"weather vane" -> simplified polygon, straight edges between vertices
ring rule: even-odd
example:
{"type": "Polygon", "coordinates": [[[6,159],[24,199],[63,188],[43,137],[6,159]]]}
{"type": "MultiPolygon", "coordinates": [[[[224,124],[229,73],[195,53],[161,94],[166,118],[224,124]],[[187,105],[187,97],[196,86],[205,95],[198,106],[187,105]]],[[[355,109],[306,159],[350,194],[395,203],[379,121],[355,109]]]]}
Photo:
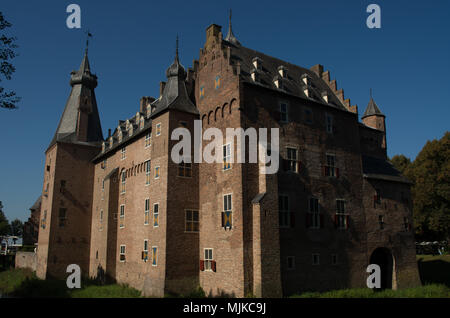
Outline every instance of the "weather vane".
{"type": "Polygon", "coordinates": [[[92,37],[92,35],[89,31],[88,29],[87,31],[85,31],[87,37],[86,40],[86,54],[88,53],[89,39],[89,37],[92,37]]]}

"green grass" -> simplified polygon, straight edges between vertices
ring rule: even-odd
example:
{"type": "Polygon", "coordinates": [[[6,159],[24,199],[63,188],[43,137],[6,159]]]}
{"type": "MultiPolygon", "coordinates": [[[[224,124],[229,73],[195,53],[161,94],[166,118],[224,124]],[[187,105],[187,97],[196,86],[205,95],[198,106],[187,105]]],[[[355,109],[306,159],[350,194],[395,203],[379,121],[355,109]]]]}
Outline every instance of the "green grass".
{"type": "Polygon", "coordinates": [[[14,269],[6,271],[0,272],[0,293],[9,297],[28,298],[115,298],[139,298],[141,293],[137,290],[125,285],[114,284],[101,286],[90,280],[84,280],[81,285],[82,289],[68,289],[64,280],[58,280],[50,279],[44,280],[38,279],[32,271],[27,269],[14,269]]]}
{"type": "Polygon", "coordinates": [[[339,290],[320,293],[318,292],[311,292],[290,296],[293,298],[450,298],[450,288],[444,285],[432,284],[434,285],[427,285],[413,288],[397,290],[374,291],[367,288],[360,288],[339,290]]]}

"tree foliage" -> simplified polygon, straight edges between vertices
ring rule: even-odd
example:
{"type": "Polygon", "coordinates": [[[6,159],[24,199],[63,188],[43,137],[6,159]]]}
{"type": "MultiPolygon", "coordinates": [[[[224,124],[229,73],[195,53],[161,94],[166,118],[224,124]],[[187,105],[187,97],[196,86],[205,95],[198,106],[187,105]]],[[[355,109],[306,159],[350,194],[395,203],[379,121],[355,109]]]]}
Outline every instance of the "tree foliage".
{"type": "Polygon", "coordinates": [[[439,140],[428,141],[422,149],[412,164],[409,159],[402,155],[395,156],[391,160],[395,167],[413,182],[412,193],[414,205],[414,220],[416,228],[416,234],[418,239],[429,240],[450,240],[450,132],[446,132],[444,136],[439,140]]]}
{"type": "Polygon", "coordinates": [[[24,225],[22,221],[18,219],[16,219],[11,222],[10,226],[11,232],[10,230],[11,235],[15,236],[22,237],[24,225]]]}
{"type": "Polygon", "coordinates": [[[3,211],[3,206],[1,200],[0,202],[0,236],[5,236],[9,235],[10,231],[10,226],[8,221],[3,211]]]}
{"type": "MultiPolygon", "coordinates": [[[[11,37],[6,35],[5,30],[13,25],[5,19],[1,11],[0,12],[0,32],[1,30],[0,39],[0,84],[4,79],[11,80],[13,74],[16,70],[14,66],[10,61],[18,55],[14,50],[18,47],[15,42],[17,37],[11,37]]],[[[0,87],[0,107],[3,108],[13,109],[17,108],[17,104],[20,100],[20,96],[19,98],[14,91],[9,91],[5,89],[1,84],[0,87]]]]}

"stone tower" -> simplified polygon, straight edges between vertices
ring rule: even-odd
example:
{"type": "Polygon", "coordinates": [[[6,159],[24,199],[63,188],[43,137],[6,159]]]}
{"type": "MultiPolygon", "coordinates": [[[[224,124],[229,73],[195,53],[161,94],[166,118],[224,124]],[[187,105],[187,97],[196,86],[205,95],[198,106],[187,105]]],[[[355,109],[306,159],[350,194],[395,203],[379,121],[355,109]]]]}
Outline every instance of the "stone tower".
{"type": "Polygon", "coordinates": [[[103,138],[94,90],[97,85],[97,77],[91,73],[88,57],[86,50],[79,70],[71,73],[70,84],[72,88],[55,134],[46,152],[40,228],[38,243],[38,269],[37,274],[40,278],[53,277],[65,277],[68,264],[76,264],[80,266],[83,274],[87,273],[89,261],[90,226],[92,209],[92,194],[94,165],[90,161],[99,152],[103,138]]]}

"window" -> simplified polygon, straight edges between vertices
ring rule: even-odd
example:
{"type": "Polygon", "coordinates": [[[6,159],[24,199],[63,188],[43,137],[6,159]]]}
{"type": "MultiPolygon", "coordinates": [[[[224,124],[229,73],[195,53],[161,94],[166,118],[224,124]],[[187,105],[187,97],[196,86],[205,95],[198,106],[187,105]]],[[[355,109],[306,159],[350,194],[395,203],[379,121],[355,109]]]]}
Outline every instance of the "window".
{"type": "Polygon", "coordinates": [[[46,222],[47,210],[44,210],[43,217],[41,220],[41,225],[42,229],[45,229],[46,227],[46,222]]]}
{"type": "Polygon", "coordinates": [[[185,163],[183,160],[178,166],[178,176],[185,177],[191,177],[192,175],[192,164],[190,163],[185,163]]]}
{"type": "Polygon", "coordinates": [[[157,266],[157,255],[158,249],[155,245],[153,248],[152,246],[152,266],[157,266]]]}
{"type": "Polygon", "coordinates": [[[121,160],[124,160],[126,157],[126,147],[122,147],[124,148],[121,148],[121,160]]]}
{"type": "Polygon", "coordinates": [[[145,137],[145,148],[148,148],[151,144],[151,134],[152,133],[148,132],[145,137]]]}
{"type": "Polygon", "coordinates": [[[290,225],[290,221],[289,202],[289,197],[286,195],[279,195],[279,226],[282,227],[289,227],[290,225]]]}
{"type": "Polygon", "coordinates": [[[125,205],[120,205],[120,212],[119,214],[120,218],[120,222],[119,224],[120,228],[124,228],[125,211],[125,205]]]}
{"type": "Polygon", "coordinates": [[[121,194],[124,194],[126,191],[126,173],[124,170],[121,175],[121,194]]]}
{"type": "Polygon", "coordinates": [[[287,259],[287,269],[290,270],[291,270],[295,269],[295,257],[293,256],[288,256],[287,259]]]}
{"type": "Polygon", "coordinates": [[[323,168],[323,172],[325,176],[334,177],[339,177],[339,169],[335,166],[336,160],[336,158],[334,154],[327,154],[326,157],[326,164],[323,168]]]}
{"type": "Polygon", "coordinates": [[[293,148],[287,148],[287,158],[285,170],[288,171],[294,172],[298,172],[299,170],[298,164],[299,165],[297,149],[293,148]]]}
{"type": "Polygon", "coordinates": [[[120,253],[119,258],[120,262],[125,262],[125,260],[126,246],[124,245],[120,245],[120,253]]]}
{"type": "Polygon", "coordinates": [[[157,123],[159,124],[156,124],[156,136],[160,136],[161,134],[161,123],[157,123]]]}
{"type": "Polygon", "coordinates": [[[145,262],[147,262],[148,258],[148,239],[145,239],[144,241],[144,245],[142,253],[142,260],[145,262]]]}
{"type": "Polygon", "coordinates": [[[333,265],[337,265],[338,263],[338,259],[337,254],[332,254],[331,257],[331,264],[333,265]]]}
{"type": "Polygon", "coordinates": [[[328,134],[329,133],[332,134],[333,132],[333,116],[329,114],[325,114],[326,124],[325,122],[326,126],[326,130],[328,134]]]}
{"type": "Polygon", "coordinates": [[[199,232],[199,212],[195,210],[186,210],[185,213],[185,231],[188,232],[199,232]]]}
{"type": "Polygon", "coordinates": [[[216,76],[215,81],[215,89],[216,89],[220,88],[221,80],[220,76],[216,76]]]}
{"type": "Polygon", "coordinates": [[[288,122],[288,105],[285,103],[280,103],[280,118],[281,122],[288,122]]]}
{"type": "Polygon", "coordinates": [[[200,99],[204,98],[205,93],[204,86],[201,86],[200,89],[199,93],[200,97],[200,99]]]}
{"type": "Polygon", "coordinates": [[[150,210],[150,202],[148,198],[146,199],[145,200],[144,218],[144,225],[148,225],[149,224],[149,220],[150,214],[149,216],[150,210]]]}
{"type": "Polygon", "coordinates": [[[380,189],[375,189],[375,193],[376,192],[374,196],[374,206],[376,206],[376,204],[381,204],[381,193],[380,189]]]}
{"type": "Polygon", "coordinates": [[[320,265],[320,254],[312,254],[312,265],[320,265]]]}
{"type": "Polygon", "coordinates": [[[59,227],[64,227],[66,223],[66,215],[67,209],[65,208],[60,208],[59,211],[59,227]]]}
{"type": "Polygon", "coordinates": [[[160,166],[156,166],[155,169],[155,179],[158,179],[160,176],[160,166]]]}
{"type": "Polygon", "coordinates": [[[223,145],[223,171],[231,169],[231,144],[225,144],[227,145],[223,145]]]}
{"type": "Polygon", "coordinates": [[[222,227],[226,229],[231,229],[232,227],[232,195],[228,194],[223,196],[224,200],[222,216],[222,227]]]}
{"type": "Polygon", "coordinates": [[[381,230],[385,229],[384,228],[384,223],[385,225],[384,221],[384,217],[383,215],[379,215],[378,221],[380,229],[381,230]]]}
{"type": "Polygon", "coordinates": [[[104,191],[105,185],[105,181],[103,178],[102,183],[102,191],[104,191]]]}
{"type": "Polygon", "coordinates": [[[346,212],[346,201],[344,200],[340,199],[336,200],[336,206],[335,223],[335,227],[338,229],[348,229],[349,223],[349,216],[346,212]]]}
{"type": "Polygon", "coordinates": [[[317,229],[321,228],[323,223],[322,216],[320,213],[319,206],[319,200],[316,198],[310,198],[309,201],[309,207],[307,215],[307,227],[313,229],[317,229]]]}
{"type": "Polygon", "coordinates": [[[150,160],[149,160],[145,162],[145,167],[146,181],[146,185],[149,185],[150,184],[151,174],[151,164],[150,160]]]}
{"type": "Polygon", "coordinates": [[[307,124],[312,124],[313,122],[313,113],[311,109],[307,108],[305,108],[304,111],[304,119],[307,124]]]}
{"type": "Polygon", "coordinates": [[[104,159],[101,164],[101,168],[104,169],[108,168],[107,167],[107,159],[104,159]]]}
{"type": "Polygon", "coordinates": [[[100,223],[104,222],[103,221],[103,210],[101,210],[100,213],[100,223]]]}
{"type": "Polygon", "coordinates": [[[205,255],[204,262],[204,270],[209,271],[213,271],[213,261],[214,263],[213,256],[213,249],[204,249],[204,257],[205,255]]]}
{"type": "Polygon", "coordinates": [[[158,227],[159,225],[159,203],[155,203],[154,206],[153,211],[154,221],[153,225],[154,227],[158,227]]]}

